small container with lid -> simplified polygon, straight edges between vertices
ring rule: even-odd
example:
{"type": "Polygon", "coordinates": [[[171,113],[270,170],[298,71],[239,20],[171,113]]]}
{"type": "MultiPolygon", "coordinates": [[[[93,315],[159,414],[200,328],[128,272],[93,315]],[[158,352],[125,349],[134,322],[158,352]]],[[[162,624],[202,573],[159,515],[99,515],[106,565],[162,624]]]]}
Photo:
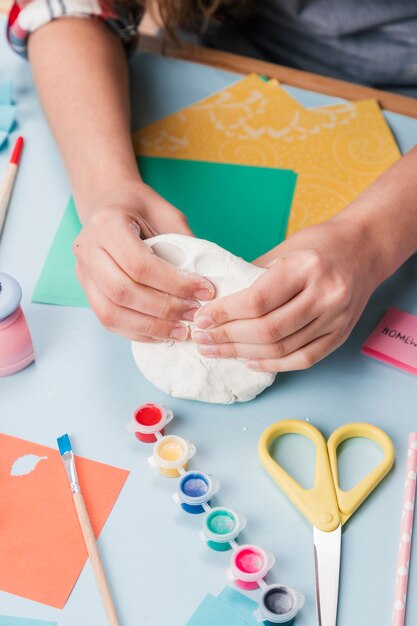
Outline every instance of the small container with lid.
{"type": "Polygon", "coordinates": [[[216,551],[226,551],[232,548],[230,542],[236,539],[241,531],[246,527],[246,518],[234,511],[224,507],[215,507],[204,516],[203,523],[203,527],[200,533],[200,538],[207,543],[210,548],[216,551]]]}
{"type": "Polygon", "coordinates": [[[278,624],[285,624],[289,626],[293,623],[297,614],[304,604],[305,599],[302,593],[295,589],[279,584],[273,584],[265,587],[262,592],[259,603],[259,608],[253,613],[258,622],[264,622],[278,624]]]}
{"type": "Polygon", "coordinates": [[[264,549],[254,545],[246,544],[241,546],[233,552],[231,559],[230,567],[227,573],[228,578],[233,581],[236,586],[242,589],[249,590],[253,590],[259,587],[259,582],[264,578],[275,562],[275,557],[264,549]]]}
{"type": "Polygon", "coordinates": [[[214,494],[219,490],[220,485],[219,481],[215,480],[211,475],[196,471],[187,471],[181,478],[177,490],[172,496],[175,503],[180,504],[183,510],[189,513],[194,514],[205,513],[204,505],[209,503],[214,494]]]}
{"type": "Polygon", "coordinates": [[[162,437],[158,438],[153,448],[153,455],[148,460],[151,466],[156,467],[161,474],[170,477],[177,477],[185,472],[187,463],[194,455],[196,451],[195,446],[188,441],[178,436],[172,435],[162,437]]]}
{"type": "Polygon", "coordinates": [[[0,273],[0,376],[4,376],[15,373],[23,369],[34,361],[35,356],[32,342],[29,330],[22,310],[20,306],[22,294],[21,288],[18,282],[8,274],[0,273]]]}
{"type": "Polygon", "coordinates": [[[125,425],[127,431],[135,434],[136,438],[141,441],[147,443],[153,443],[158,439],[157,434],[163,435],[165,426],[173,420],[173,412],[168,408],[164,406],[152,403],[148,403],[138,407],[135,411],[130,422],[125,425]]]}

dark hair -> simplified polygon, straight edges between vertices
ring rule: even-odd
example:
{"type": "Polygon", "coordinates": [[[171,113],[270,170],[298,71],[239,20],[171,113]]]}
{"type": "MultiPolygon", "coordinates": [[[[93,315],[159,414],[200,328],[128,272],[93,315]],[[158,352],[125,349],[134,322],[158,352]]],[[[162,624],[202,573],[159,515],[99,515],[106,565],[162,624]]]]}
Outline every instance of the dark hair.
{"type": "MultiPolygon", "coordinates": [[[[136,4],[143,10],[150,10],[151,13],[156,11],[159,15],[163,24],[169,33],[173,33],[176,28],[193,29],[197,27],[204,28],[212,18],[222,21],[226,21],[244,18],[248,13],[253,0],[136,0],[136,4]]],[[[119,4],[123,4],[124,0],[119,0],[119,4]]],[[[132,4],[132,0],[127,0],[128,4],[132,4]]]]}

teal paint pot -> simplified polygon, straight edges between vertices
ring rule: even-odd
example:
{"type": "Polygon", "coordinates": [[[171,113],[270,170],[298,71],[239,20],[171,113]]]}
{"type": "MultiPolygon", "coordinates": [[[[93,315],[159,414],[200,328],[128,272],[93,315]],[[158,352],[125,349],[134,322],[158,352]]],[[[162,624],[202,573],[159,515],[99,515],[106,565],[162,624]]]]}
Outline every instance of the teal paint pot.
{"type": "Polygon", "coordinates": [[[210,548],[216,551],[222,552],[231,549],[230,542],[236,538],[246,525],[246,519],[241,515],[230,509],[223,507],[215,507],[205,515],[203,522],[203,526],[200,532],[200,538],[207,543],[210,548]]]}

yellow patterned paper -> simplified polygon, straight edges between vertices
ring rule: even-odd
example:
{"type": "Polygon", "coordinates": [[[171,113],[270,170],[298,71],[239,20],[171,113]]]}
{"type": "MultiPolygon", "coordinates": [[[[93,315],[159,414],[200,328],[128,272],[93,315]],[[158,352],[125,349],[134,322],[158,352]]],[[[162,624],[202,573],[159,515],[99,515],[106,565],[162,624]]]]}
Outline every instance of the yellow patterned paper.
{"type": "Polygon", "coordinates": [[[311,109],[306,109],[295,100],[275,81],[264,82],[257,75],[251,75],[195,104],[144,128],[134,134],[135,153],[142,155],[222,162],[292,169],[299,174],[287,234],[291,234],[304,227],[324,221],[345,207],[383,172],[400,157],[399,150],[376,101],[367,100],[311,109]]]}

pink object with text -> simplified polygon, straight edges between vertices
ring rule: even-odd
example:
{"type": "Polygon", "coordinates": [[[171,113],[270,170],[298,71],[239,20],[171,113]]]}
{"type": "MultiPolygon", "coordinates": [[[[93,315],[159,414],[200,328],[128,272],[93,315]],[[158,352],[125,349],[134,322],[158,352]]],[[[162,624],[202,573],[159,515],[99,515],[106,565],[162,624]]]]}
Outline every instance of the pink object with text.
{"type": "Polygon", "coordinates": [[[384,316],[381,321],[363,345],[362,350],[362,354],[372,357],[393,366],[404,370],[417,376],[417,317],[395,308],[390,308],[384,316]]]}

